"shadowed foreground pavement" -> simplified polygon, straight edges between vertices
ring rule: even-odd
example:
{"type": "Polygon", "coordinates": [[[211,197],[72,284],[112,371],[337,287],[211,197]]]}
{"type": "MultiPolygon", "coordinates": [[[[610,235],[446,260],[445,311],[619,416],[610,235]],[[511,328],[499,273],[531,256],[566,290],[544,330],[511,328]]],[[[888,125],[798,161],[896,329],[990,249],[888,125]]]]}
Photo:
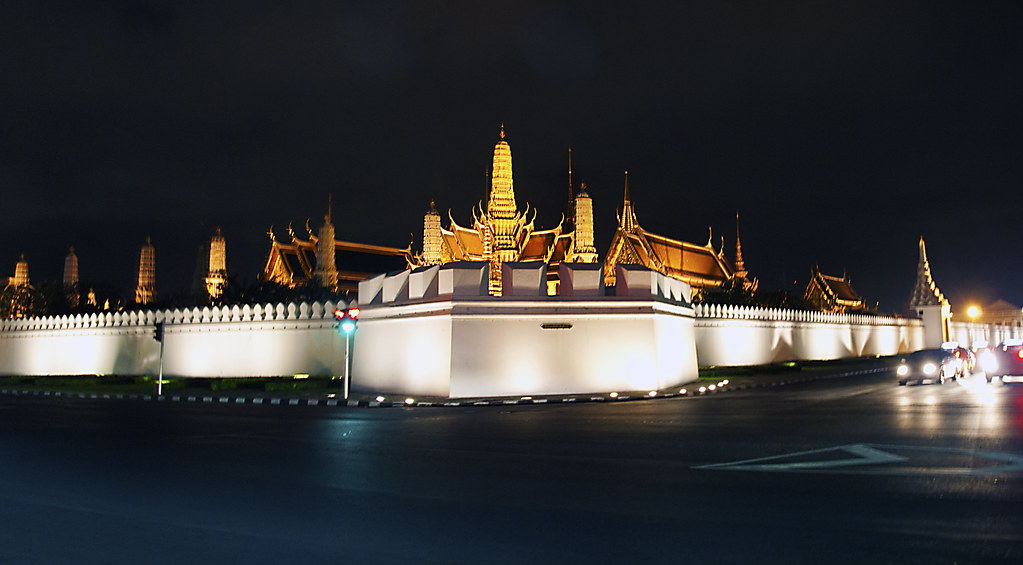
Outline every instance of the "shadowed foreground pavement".
{"type": "Polygon", "coordinates": [[[1023,560],[1023,464],[1023,407],[1023,386],[984,385],[980,379],[940,386],[897,387],[891,375],[877,374],[716,395],[637,402],[529,406],[389,409],[113,401],[0,396],[0,563],[350,562],[355,563],[693,562],[700,563],[1016,563],[1023,560]]]}

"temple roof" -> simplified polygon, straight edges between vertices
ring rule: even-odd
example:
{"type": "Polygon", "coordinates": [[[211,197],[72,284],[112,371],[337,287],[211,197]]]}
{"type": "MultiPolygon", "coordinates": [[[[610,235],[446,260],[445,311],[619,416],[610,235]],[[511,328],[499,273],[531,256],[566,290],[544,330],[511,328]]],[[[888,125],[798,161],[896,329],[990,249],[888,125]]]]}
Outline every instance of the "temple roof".
{"type": "MultiPolygon", "coordinates": [[[[346,290],[352,289],[358,281],[363,280],[376,273],[407,269],[411,259],[411,250],[371,244],[337,240],[335,244],[335,260],[339,267],[339,286],[346,290]]],[[[312,277],[316,267],[316,237],[310,235],[309,239],[300,239],[293,234],[292,241],[286,244],[272,237],[271,249],[261,278],[266,281],[274,281],[281,285],[292,286],[304,284],[312,277]]]]}
{"type": "Polygon", "coordinates": [[[637,225],[635,231],[629,235],[629,239],[638,243],[637,252],[649,256],[662,272],[687,280],[706,282],[722,282],[731,276],[731,268],[710,246],[703,246],[648,232],[637,225]]]}
{"type": "Polygon", "coordinates": [[[822,274],[816,265],[811,272],[811,276],[804,294],[804,299],[825,311],[832,312],[840,312],[860,310],[864,309],[864,302],[852,287],[850,280],[845,276],[840,277],[822,274]]]}
{"type": "Polygon", "coordinates": [[[1008,302],[1002,299],[999,299],[994,302],[984,307],[984,311],[1009,311],[1018,312],[1020,311],[1020,307],[1014,304],[1008,302]]]}
{"type": "Polygon", "coordinates": [[[721,252],[715,251],[709,240],[706,245],[700,245],[649,232],[640,226],[633,206],[626,171],[623,207],[618,217],[619,223],[605,261],[605,278],[608,284],[614,284],[613,272],[616,264],[640,264],[698,287],[720,287],[727,280],[733,277],[734,269],[721,252]]]}
{"type": "Polygon", "coordinates": [[[822,274],[818,272],[819,280],[838,301],[842,302],[859,303],[861,299],[851,286],[850,281],[843,277],[837,277],[822,274]]]}
{"type": "MultiPolygon", "coordinates": [[[[560,250],[562,259],[567,249],[571,246],[572,236],[568,234],[561,234],[560,226],[550,230],[532,231],[522,230],[517,234],[518,238],[516,242],[520,249],[519,255],[516,261],[549,261],[560,250]]],[[[484,251],[485,245],[479,231],[463,227],[453,222],[450,230],[441,228],[443,252],[452,260],[471,260],[475,261],[486,260],[484,251]]]]}

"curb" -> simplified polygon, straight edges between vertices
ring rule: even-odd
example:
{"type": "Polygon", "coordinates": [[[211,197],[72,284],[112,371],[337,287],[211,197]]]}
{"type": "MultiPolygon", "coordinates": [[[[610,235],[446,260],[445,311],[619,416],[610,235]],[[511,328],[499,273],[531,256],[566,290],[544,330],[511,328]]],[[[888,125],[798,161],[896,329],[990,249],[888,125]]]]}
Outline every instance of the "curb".
{"type": "Polygon", "coordinates": [[[325,398],[236,397],[205,395],[201,396],[161,395],[69,393],[10,389],[0,389],[0,394],[14,396],[35,396],[95,400],[133,400],[206,404],[234,404],[272,406],[308,406],[385,408],[495,406],[558,404],[597,402],[620,402],[674,398],[690,398],[733,391],[771,388],[822,380],[828,380],[852,376],[888,372],[891,368],[869,369],[764,383],[747,384],[730,386],[726,384],[707,385],[691,391],[687,387],[673,393],[657,393],[653,395],[614,395],[549,398],[492,399],[437,402],[393,402],[370,400],[346,400],[339,398],[325,398]]]}

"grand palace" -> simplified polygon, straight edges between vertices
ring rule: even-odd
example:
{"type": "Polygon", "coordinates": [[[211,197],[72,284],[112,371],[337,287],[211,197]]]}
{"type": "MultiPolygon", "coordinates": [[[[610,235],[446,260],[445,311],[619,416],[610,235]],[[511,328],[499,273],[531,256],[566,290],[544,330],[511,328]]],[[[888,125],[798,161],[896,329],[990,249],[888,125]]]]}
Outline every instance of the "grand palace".
{"type": "MultiPolygon", "coordinates": [[[[460,225],[448,211],[446,228],[434,201],[424,216],[421,249],[416,254],[411,249],[335,240],[329,212],[316,235],[307,220],[304,238],[288,227],[289,240],[282,241],[270,230],[271,246],[261,279],[289,286],[312,284],[343,290],[352,290],[356,284],[374,272],[439,265],[462,261],[484,262],[490,264],[488,288],[492,295],[502,295],[502,265],[512,263],[543,263],[546,267],[548,295],[559,295],[558,267],[563,263],[599,263],[599,256],[595,246],[593,204],[584,182],[577,187],[572,180],[571,149],[569,149],[567,201],[562,220],[552,228],[542,229],[535,225],[536,211],[527,206],[520,210],[515,194],[511,147],[502,124],[493,151],[486,202],[478,202],[472,209],[470,225],[460,225]]],[[[605,284],[610,287],[615,285],[615,266],[619,264],[641,265],[688,283],[697,293],[735,283],[751,291],[756,289],[757,281],[746,272],[739,239],[737,233],[734,259],[726,257],[723,244],[716,250],[710,240],[704,245],[687,242],[646,231],[640,226],[630,195],[626,172],[623,206],[618,215],[618,224],[603,262],[605,284]]]]}

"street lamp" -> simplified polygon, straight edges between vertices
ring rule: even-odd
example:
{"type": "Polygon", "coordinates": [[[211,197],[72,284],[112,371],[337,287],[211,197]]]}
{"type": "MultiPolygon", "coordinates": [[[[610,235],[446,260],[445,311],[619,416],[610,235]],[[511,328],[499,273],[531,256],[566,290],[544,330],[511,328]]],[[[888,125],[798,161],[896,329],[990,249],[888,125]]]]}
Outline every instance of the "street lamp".
{"type": "Polygon", "coordinates": [[[350,304],[348,308],[344,309],[334,309],[334,315],[339,320],[338,330],[339,334],[345,336],[344,380],[344,400],[347,402],[349,396],[350,384],[350,351],[351,341],[357,328],[359,312],[359,308],[350,304]]]}
{"type": "Polygon", "coordinates": [[[967,315],[971,320],[975,320],[981,313],[981,310],[976,306],[970,306],[967,311],[967,315]]]}

